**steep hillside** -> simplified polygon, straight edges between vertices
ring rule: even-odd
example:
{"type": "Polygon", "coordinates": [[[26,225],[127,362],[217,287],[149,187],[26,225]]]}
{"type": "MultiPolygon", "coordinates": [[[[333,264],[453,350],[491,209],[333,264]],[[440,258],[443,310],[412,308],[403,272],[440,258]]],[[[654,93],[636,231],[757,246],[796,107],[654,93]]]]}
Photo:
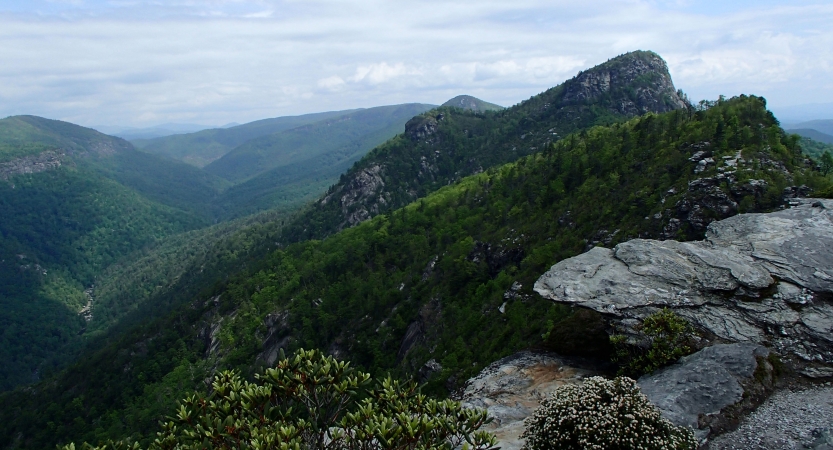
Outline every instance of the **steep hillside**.
{"type": "Polygon", "coordinates": [[[833,144],[822,143],[812,139],[802,136],[800,140],[800,144],[804,153],[811,157],[817,161],[819,161],[822,156],[825,152],[829,152],[833,156],[833,144]]]}
{"type": "Polygon", "coordinates": [[[134,145],[146,152],[177,159],[198,167],[202,167],[221,157],[236,147],[252,139],[353,112],[357,110],[347,110],[274,118],[261,120],[228,128],[220,128],[205,130],[193,133],[173,135],[154,139],[137,139],[132,141],[134,145]]]}
{"type": "Polygon", "coordinates": [[[68,123],[29,116],[18,116],[0,120],[0,281],[0,332],[3,344],[0,353],[0,390],[36,380],[73,356],[89,317],[90,293],[99,272],[123,256],[142,248],[165,236],[208,225],[206,206],[220,182],[184,164],[137,152],[125,141],[68,123]]]}
{"type": "Polygon", "coordinates": [[[796,140],[782,131],[759,97],[742,97],[718,102],[706,110],[678,110],[572,134],[516,162],[476,174],[394,212],[380,216],[321,241],[306,241],[275,250],[240,274],[213,285],[160,319],[140,321],[138,326],[103,343],[101,348],[47,384],[4,395],[0,401],[11,406],[0,411],[0,446],[43,449],[58,443],[147,433],[188,389],[203,389],[205,376],[222,367],[238,367],[249,373],[258,365],[272,362],[279,348],[317,347],[378,373],[412,374],[428,382],[427,392],[450,390],[491,361],[525,347],[564,344],[542,341],[541,334],[551,328],[580,329],[582,343],[593,337],[571,318],[569,308],[552,305],[531,290],[533,282],[554,263],[598,245],[611,246],[634,237],[699,239],[709,222],[743,212],[779,209],[785,200],[810,188],[828,189],[831,183],[808,165],[796,140]]]}
{"type": "Polygon", "coordinates": [[[439,108],[412,119],[406,124],[405,133],[377,148],[350,169],[322,200],[286,229],[284,240],[290,242],[323,237],[379,214],[405,205],[461,178],[539,151],[572,132],[595,125],[608,124],[649,112],[664,112],[683,108],[687,105],[674,88],[665,62],[656,53],[639,51],[625,54],[584,72],[562,84],[517,105],[499,112],[478,113],[458,108],[439,108]]]}
{"type": "Polygon", "coordinates": [[[486,102],[477,98],[467,95],[461,95],[453,98],[442,104],[443,107],[455,107],[476,112],[495,111],[499,111],[507,108],[492,103],[486,102]]]}
{"type": "MultiPolygon", "coordinates": [[[[250,140],[205,167],[207,172],[237,183],[244,181],[273,169],[285,168],[299,163],[326,164],[330,165],[345,161],[354,161],[362,157],[366,152],[397,134],[409,119],[433,107],[429,105],[415,104],[406,104],[365,109],[250,140]]],[[[337,176],[341,171],[333,171],[332,176],[337,176]]]]}

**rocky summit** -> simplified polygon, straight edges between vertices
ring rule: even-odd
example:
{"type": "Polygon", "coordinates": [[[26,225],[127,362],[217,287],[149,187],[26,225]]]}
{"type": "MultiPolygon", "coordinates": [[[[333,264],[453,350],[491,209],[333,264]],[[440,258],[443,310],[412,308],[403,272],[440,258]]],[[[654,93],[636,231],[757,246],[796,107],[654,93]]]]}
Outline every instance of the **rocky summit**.
{"type": "Polygon", "coordinates": [[[707,335],[724,342],[748,342],[766,345],[781,354],[795,356],[806,374],[829,375],[829,365],[833,363],[833,271],[833,200],[804,199],[795,201],[795,207],[767,214],[741,214],[709,225],[705,240],[696,242],[661,241],[636,239],[618,245],[612,249],[597,247],[583,254],[557,263],[535,283],[535,290],[544,297],[554,301],[587,307],[605,315],[624,333],[635,333],[634,327],[639,321],[659,308],[669,307],[707,335]]]}

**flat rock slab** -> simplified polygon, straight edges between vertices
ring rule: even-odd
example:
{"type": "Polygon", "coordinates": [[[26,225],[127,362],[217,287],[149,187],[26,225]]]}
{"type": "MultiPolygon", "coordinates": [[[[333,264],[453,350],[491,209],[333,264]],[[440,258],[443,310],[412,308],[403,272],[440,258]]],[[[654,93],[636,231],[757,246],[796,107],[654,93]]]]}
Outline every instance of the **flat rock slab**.
{"type": "Polygon", "coordinates": [[[758,358],[764,358],[769,355],[769,350],[759,345],[744,343],[715,345],[683,358],[678,363],[639,379],[637,384],[651,402],[660,408],[664,416],[675,424],[692,428],[700,441],[704,441],[712,431],[707,425],[702,423],[701,418],[720,415],[722,411],[743,401],[745,392],[745,387],[755,383],[754,375],[758,365],[758,358]]]}
{"type": "Polygon", "coordinates": [[[465,407],[486,409],[493,421],[485,429],[495,434],[502,450],[518,450],[524,445],[520,437],[524,429],[523,420],[539,407],[542,400],[549,397],[559,386],[581,383],[585,377],[599,375],[594,370],[575,367],[567,360],[552,354],[521,352],[493,363],[467,382],[466,388],[459,399],[465,407]]]}
{"type": "Polygon", "coordinates": [[[744,419],[736,430],[716,437],[708,444],[708,448],[717,450],[752,449],[802,449],[833,450],[833,384],[829,384],[798,390],[785,390],[777,392],[767,399],[759,408],[744,419]]]}
{"type": "Polygon", "coordinates": [[[535,283],[534,289],[545,298],[593,309],[614,320],[626,333],[633,332],[632,325],[662,307],[669,307],[699,328],[729,342],[747,342],[769,345],[782,354],[792,354],[808,361],[833,365],[833,210],[833,199],[802,199],[796,207],[765,214],[741,214],[709,225],[706,240],[694,242],[661,241],[637,239],[620,244],[612,249],[597,247],[581,255],[558,262],[535,283]]]}

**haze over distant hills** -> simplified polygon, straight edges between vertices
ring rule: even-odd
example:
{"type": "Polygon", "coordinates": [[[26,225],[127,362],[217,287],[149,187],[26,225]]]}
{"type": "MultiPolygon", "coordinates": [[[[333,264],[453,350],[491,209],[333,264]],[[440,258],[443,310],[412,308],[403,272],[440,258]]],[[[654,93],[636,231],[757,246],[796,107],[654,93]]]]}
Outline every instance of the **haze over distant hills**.
{"type": "Polygon", "coordinates": [[[0,447],[52,448],[55,444],[129,437],[148,440],[185,392],[205,391],[205,381],[218,369],[237,369],[246,375],[274,362],[280,349],[319,348],[372,372],[420,377],[428,393],[448,393],[490,362],[524,348],[559,345],[541,336],[560,324],[577,329],[575,342],[608,337],[601,328],[587,329],[570,308],[557,306],[532,291],[533,282],[553,263],[599,245],[609,247],[636,236],[687,240],[700,238],[711,221],[739,213],[778,209],[795,180],[817,189],[829,189],[831,183],[801,156],[800,142],[784,133],[760,97],[746,96],[720,100],[700,110],[685,101],[673,85],[664,61],[652,52],[632,52],[581,73],[566,82],[505,110],[480,112],[449,106],[428,110],[406,121],[405,130],[359,159],[320,199],[295,217],[272,215],[173,237],[165,247],[124,264],[101,281],[101,311],[116,323],[72,366],[46,383],[0,396],[8,408],[0,409],[0,447]]]}
{"type": "Polygon", "coordinates": [[[265,119],[231,127],[226,129],[216,128],[204,130],[193,133],[175,135],[153,139],[135,139],[131,142],[144,152],[163,155],[180,160],[198,167],[202,167],[221,157],[236,147],[252,139],[341,115],[347,114],[356,110],[346,110],[265,119]]]}
{"type": "Polygon", "coordinates": [[[654,52],[636,51],[615,57],[508,109],[465,95],[439,106],[408,104],[271,119],[238,126],[137,142],[156,154],[138,151],[127,141],[68,123],[28,116],[0,120],[0,361],[0,391],[45,378],[44,382],[0,394],[0,448],[51,448],[64,443],[129,438],[146,445],[183,395],[203,391],[218,370],[236,369],[246,377],[275,362],[280,352],[315,347],[370,372],[419,379],[426,393],[447,395],[488,364],[521,349],[579,347],[579,356],[605,357],[609,340],[604,327],[587,325],[571,308],[552,304],[532,290],[533,283],[553,263],[597,247],[611,247],[632,238],[700,239],[713,221],[741,213],[782,209],[787,195],[831,195],[833,182],[802,153],[804,141],[785,133],[761,97],[743,95],[694,106],[674,86],[666,62],[654,52]],[[589,340],[606,343],[592,351],[581,345],[589,340]]]}
{"type": "Polygon", "coordinates": [[[127,140],[140,139],[149,139],[177,134],[190,133],[212,128],[226,128],[204,125],[185,123],[166,123],[149,127],[140,128],[134,127],[124,127],[112,125],[106,126],[95,126],[89,127],[106,134],[123,138],[127,140]]]}

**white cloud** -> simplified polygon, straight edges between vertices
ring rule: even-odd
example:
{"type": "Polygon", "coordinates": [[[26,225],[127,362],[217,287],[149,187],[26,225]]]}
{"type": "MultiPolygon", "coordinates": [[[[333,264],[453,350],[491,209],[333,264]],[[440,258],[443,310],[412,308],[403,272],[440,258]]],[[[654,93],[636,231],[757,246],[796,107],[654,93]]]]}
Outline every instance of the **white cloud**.
{"type": "Polygon", "coordinates": [[[833,101],[833,32],[828,25],[833,19],[833,5],[791,2],[740,2],[718,14],[706,14],[701,2],[643,0],[589,0],[582,2],[532,0],[500,1],[489,0],[392,2],[381,0],[182,0],[160,1],[72,0],[58,3],[35,0],[0,10],[0,115],[27,113],[91,124],[118,123],[131,126],[176,121],[222,124],[282,115],[406,102],[440,103],[462,92],[508,106],[555,85],[584,69],[633,49],[655,50],[667,59],[676,84],[696,99],[743,93],[765,95],[773,105],[833,101]]]}

